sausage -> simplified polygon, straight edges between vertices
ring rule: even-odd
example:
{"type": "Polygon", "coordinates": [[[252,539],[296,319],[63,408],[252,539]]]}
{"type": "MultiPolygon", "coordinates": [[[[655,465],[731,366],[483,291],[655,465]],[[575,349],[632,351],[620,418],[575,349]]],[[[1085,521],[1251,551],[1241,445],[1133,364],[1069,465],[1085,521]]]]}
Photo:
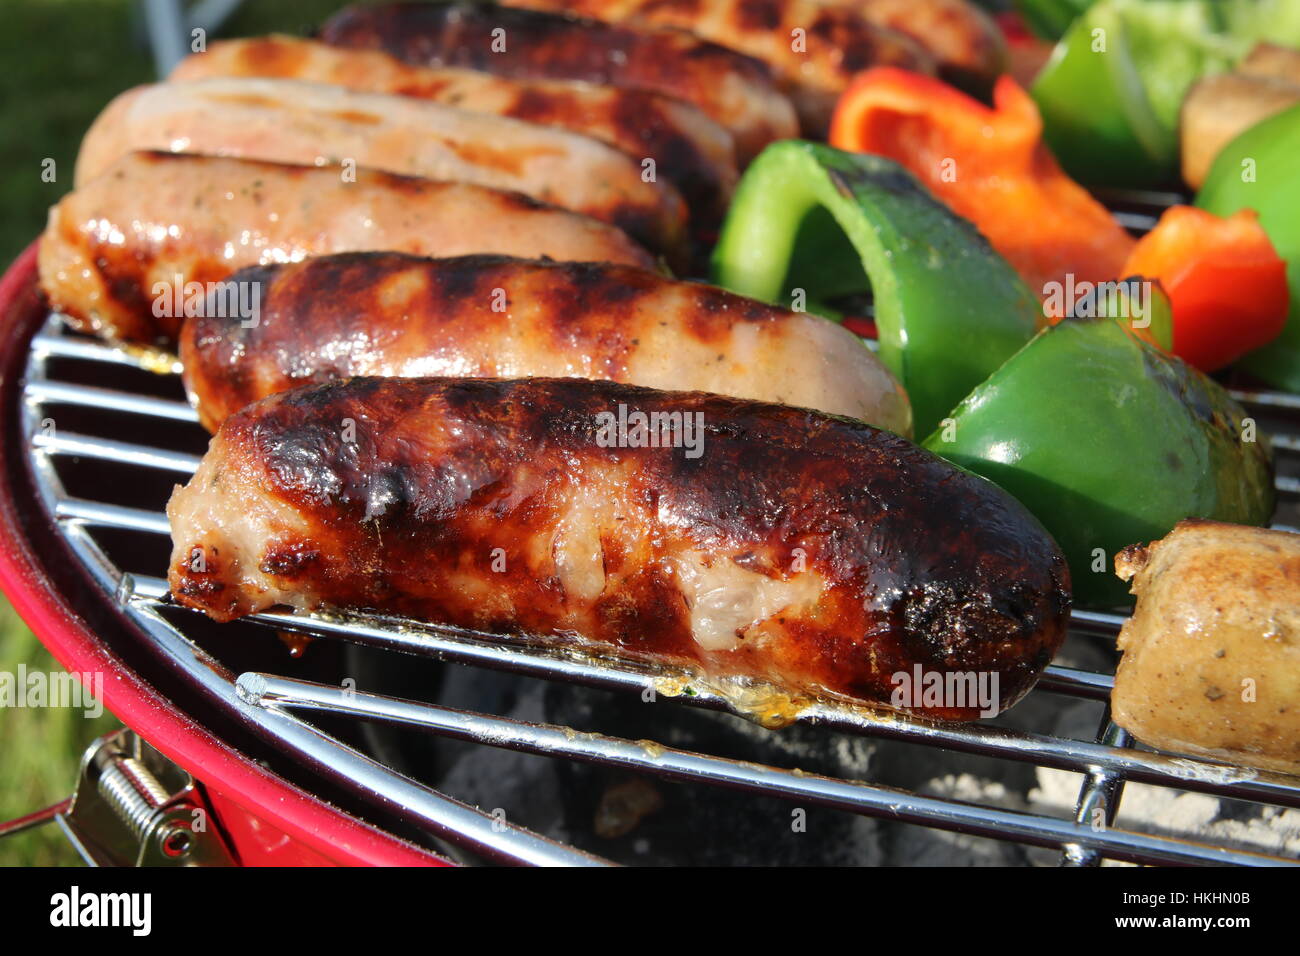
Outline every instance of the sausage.
{"type": "Polygon", "coordinates": [[[568,80],[516,80],[474,70],[414,67],[376,50],[345,50],[314,41],[287,36],[216,41],[182,61],[168,78],[172,83],[222,76],[258,76],[334,84],[365,92],[407,95],[465,109],[558,127],[599,140],[635,158],[654,158],[658,173],[676,186],[689,204],[693,222],[702,214],[706,224],[717,225],[726,209],[738,178],[734,141],[729,131],[690,103],[647,90],[610,87],[568,80]]]}
{"type": "Polygon", "coordinates": [[[828,320],[763,304],[713,287],[674,280],[633,267],[585,263],[546,263],[490,255],[432,260],[392,253],[353,253],[243,269],[231,278],[259,308],[256,324],[230,317],[227,309],[213,308],[187,318],[179,339],[185,385],[204,425],[211,429],[252,401],[300,385],[359,375],[499,377],[560,376],[606,379],[675,390],[700,390],[802,406],[857,418],[901,434],[910,434],[910,408],[901,386],[855,335],[828,320]]]}
{"type": "Polygon", "coordinates": [[[971,0],[833,0],[834,5],[850,8],[877,26],[897,31],[915,40],[937,60],[940,74],[950,82],[973,91],[990,90],[997,76],[1006,70],[1008,53],[1004,35],[992,17],[971,0]]]}
{"type": "Polygon", "coordinates": [[[770,683],[792,696],[830,697],[878,704],[938,719],[963,720],[1004,709],[1026,693],[1065,637],[1068,615],[1069,571],[1055,543],[1029,513],[1005,492],[894,435],[862,423],[789,406],[575,379],[413,379],[364,377],[292,390],[260,401],[224,421],[190,483],[175,490],[168,505],[173,541],[169,578],[173,599],[223,622],[278,605],[370,609],[694,670],[712,684],[770,683]]]}
{"type": "Polygon", "coordinates": [[[1112,718],[1146,745],[1291,774],[1300,773],[1300,535],[1199,519],[1182,520],[1166,537],[1148,546],[1130,546],[1116,557],[1116,570],[1137,596],[1135,611],[1120,631],[1118,646],[1123,652],[1112,694],[1112,718]]]}
{"type": "Polygon", "coordinates": [[[318,36],[323,42],[342,47],[379,50],[418,66],[471,68],[517,79],[551,78],[654,91],[692,103],[734,134],[738,161],[743,165],[771,142],[796,135],[799,127],[794,108],[777,87],[769,69],[759,61],[680,31],[643,26],[615,25],[542,12],[463,2],[400,3],[348,6],[325,23],[318,36]]]}
{"type": "Polygon", "coordinates": [[[590,138],[526,122],[393,95],[359,93],[339,87],[291,80],[252,78],[216,78],[189,83],[145,85],[121,94],[102,112],[84,138],[77,162],[77,185],[94,178],[121,156],[136,150],[167,150],[316,166],[343,162],[389,172],[510,190],[611,223],[647,245],[683,263],[686,210],[679,193],[665,179],[646,180],[641,162],[590,138]]]}
{"type": "MultiPolygon", "coordinates": [[[[580,0],[504,0],[510,6],[573,14],[625,25],[650,25],[683,29],[768,63],[798,111],[803,135],[824,140],[837,99],[857,72],[876,66],[894,66],[918,72],[935,73],[935,60],[917,40],[873,21],[867,11],[875,0],[832,4],[811,0],[580,0]]],[[[904,0],[922,9],[936,3],[951,5],[954,0],[904,0]]],[[[897,15],[892,21],[915,19],[897,15]]]]}
{"type": "Polygon", "coordinates": [[[309,255],[343,251],[387,249],[434,256],[489,252],[531,257],[618,262],[652,268],[654,260],[620,230],[592,219],[544,205],[521,195],[466,184],[442,183],[359,169],[353,181],[345,181],[339,170],[170,153],[137,153],[124,156],[101,176],[68,194],[52,209],[38,252],[40,284],[52,306],[66,315],[74,327],[128,342],[173,345],[184,315],[168,305],[183,297],[162,290],[179,276],[186,282],[220,282],[242,267],[261,263],[297,261],[309,255]]]}

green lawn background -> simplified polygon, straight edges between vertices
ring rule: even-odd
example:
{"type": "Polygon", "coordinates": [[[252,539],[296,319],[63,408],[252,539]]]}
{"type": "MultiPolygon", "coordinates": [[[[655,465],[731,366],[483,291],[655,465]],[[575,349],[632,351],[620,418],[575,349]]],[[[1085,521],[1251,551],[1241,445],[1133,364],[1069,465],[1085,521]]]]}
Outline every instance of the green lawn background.
{"type": "MultiPolygon", "coordinates": [[[[81,136],[102,107],[119,91],[155,78],[143,31],[140,6],[130,0],[0,0],[0,211],[0,259],[6,267],[42,230],[48,207],[68,189],[81,136]],[[56,182],[41,182],[42,163],[49,157],[56,161],[56,182]]],[[[71,792],[81,751],[96,737],[120,725],[108,714],[94,721],[83,717],[81,710],[0,708],[0,821],[54,803],[71,792]]],[[[339,0],[248,0],[223,28],[220,35],[251,35],[273,31],[306,33],[343,3],[339,0]]],[[[14,673],[20,665],[49,672],[58,666],[0,596],[0,671],[14,673]]],[[[78,858],[53,826],[0,841],[0,865],[48,865],[78,863],[78,858]]]]}

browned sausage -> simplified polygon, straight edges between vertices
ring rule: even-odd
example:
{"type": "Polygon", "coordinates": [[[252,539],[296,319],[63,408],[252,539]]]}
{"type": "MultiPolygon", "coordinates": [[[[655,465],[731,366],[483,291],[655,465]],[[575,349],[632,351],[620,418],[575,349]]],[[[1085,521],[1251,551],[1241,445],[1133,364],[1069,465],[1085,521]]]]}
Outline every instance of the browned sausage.
{"type": "Polygon", "coordinates": [[[647,90],[602,86],[569,80],[513,79],[475,70],[413,66],[379,51],[344,49],[287,35],[213,42],[179,64],[168,79],[173,82],[224,76],[261,76],[332,84],[367,92],[406,95],[477,112],[484,112],[561,128],[597,139],[635,158],[654,158],[659,173],[679,188],[691,207],[692,220],[717,225],[726,209],[738,177],[733,137],[726,129],[690,103],[647,90]]]}
{"type": "Polygon", "coordinates": [[[686,208],[678,191],[665,179],[648,175],[643,162],[591,138],[527,122],[396,95],[363,93],[331,85],[279,79],[217,77],[193,82],[139,86],[116,97],[96,120],[83,139],[77,162],[77,185],[102,173],[113,162],[132,151],[164,150],[305,165],[347,164],[433,180],[461,182],[512,191],[611,223],[679,265],[686,262],[686,208]]]}
{"type": "Polygon", "coordinates": [[[496,256],[427,259],[392,253],[354,253],[311,258],[299,264],[253,267],[231,276],[247,299],[259,302],[258,321],[246,322],[218,307],[186,319],[179,342],[186,386],[205,426],[211,429],[250,402],[299,385],[358,375],[499,377],[564,376],[606,379],[675,390],[698,390],[791,404],[854,417],[905,435],[910,434],[910,408],[900,385],[855,335],[829,320],[772,306],[698,283],[678,281],[632,267],[589,263],[547,263],[496,256]]]}
{"type": "Polygon", "coordinates": [[[1001,490],[886,431],[807,410],[698,393],[666,392],[601,381],[359,378],[280,393],[227,418],[189,484],[173,493],[168,509],[174,541],[169,580],[174,598],[223,621],[273,606],[371,608],[414,617],[691,668],[710,683],[764,680],[795,696],[829,696],[880,704],[935,718],[961,720],[1007,708],[1028,691],[1065,636],[1069,602],[1068,569],[1055,543],[1022,506],[1001,490]]]}
{"type": "Polygon", "coordinates": [[[951,82],[972,90],[990,89],[997,76],[1007,68],[1007,45],[1002,32],[992,17],[971,0],[823,0],[854,10],[872,23],[905,34],[918,42],[936,58],[942,75],[951,82]]]}
{"type": "Polygon", "coordinates": [[[766,64],[681,31],[645,26],[614,25],[542,12],[455,1],[451,3],[389,3],[349,7],[334,16],[321,28],[320,39],[337,46],[382,50],[406,62],[423,66],[472,68],[514,78],[545,78],[577,80],[598,84],[652,90],[690,102],[730,130],[735,138],[738,159],[743,165],[771,141],[798,135],[798,123],[793,107],[777,87],[766,64]]]}
{"type": "Polygon", "coordinates": [[[1123,655],[1116,674],[1111,702],[1115,722],[1149,746],[1300,775],[1300,601],[1300,534],[1194,519],[1181,520],[1165,538],[1145,546],[1131,545],[1115,557],[1116,574],[1131,582],[1137,608],[1120,633],[1117,644],[1123,655]]]}
{"type": "Polygon", "coordinates": [[[619,262],[653,268],[653,259],[618,229],[589,218],[543,205],[524,196],[465,184],[443,183],[365,170],[346,180],[339,170],[170,153],[138,153],[125,156],[98,178],[73,191],[52,209],[37,257],[42,288],[52,304],[81,329],[132,342],[172,345],[184,315],[176,313],[175,303],[189,297],[175,282],[216,283],[242,267],[269,262],[291,262],[319,253],[383,249],[435,256],[490,252],[530,257],[619,262]]]}
{"type": "Polygon", "coordinates": [[[510,6],[575,14],[624,25],[649,24],[683,29],[762,60],[771,67],[796,105],[805,136],[825,137],[835,102],[857,72],[875,66],[893,66],[920,72],[934,72],[934,59],[913,36],[896,31],[899,22],[916,22],[931,7],[960,5],[964,0],[901,0],[916,12],[908,16],[889,16],[882,23],[869,13],[881,0],[827,3],[816,0],[504,0],[510,6]]]}

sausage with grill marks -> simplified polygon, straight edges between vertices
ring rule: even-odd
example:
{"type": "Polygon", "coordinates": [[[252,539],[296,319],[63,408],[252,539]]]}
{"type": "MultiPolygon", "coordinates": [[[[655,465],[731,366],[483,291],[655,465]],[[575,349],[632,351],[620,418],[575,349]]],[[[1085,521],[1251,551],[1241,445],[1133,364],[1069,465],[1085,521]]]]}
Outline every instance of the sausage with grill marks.
{"type": "Polygon", "coordinates": [[[174,541],[169,577],[172,597],[223,622],[277,605],[370,609],[698,670],[712,683],[759,679],[796,696],[829,696],[889,706],[928,717],[960,721],[1008,707],[1027,692],[1060,645],[1068,623],[1069,575],[1060,551],[1035,519],[1005,492],[890,433],[808,410],[699,393],[667,392],[602,381],[360,378],[276,394],[225,420],[189,484],[175,491],[167,507],[174,541]]]}
{"type": "Polygon", "coordinates": [[[434,180],[455,181],[513,191],[608,222],[679,263],[685,263],[686,209],[676,189],[664,179],[644,176],[642,162],[593,139],[531,123],[401,96],[361,93],[330,85],[279,79],[218,77],[199,81],[138,87],[120,95],[102,112],[83,139],[77,162],[77,183],[91,180],[124,154],[140,150],[167,150],[307,165],[343,163],[434,180]]]}
{"type": "Polygon", "coordinates": [[[499,377],[564,376],[605,379],[676,390],[699,390],[785,403],[854,417],[905,435],[910,433],[910,407],[901,386],[854,334],[826,319],[771,306],[702,284],[678,281],[632,267],[591,263],[547,263],[496,256],[426,259],[390,253],[357,253],[312,258],[297,264],[252,267],[231,277],[247,299],[261,304],[256,323],[221,316],[229,311],[215,307],[187,319],[179,339],[185,384],[204,425],[211,429],[250,402],[296,386],[358,375],[499,377]]]}
{"type": "Polygon", "coordinates": [[[950,82],[974,90],[989,90],[998,75],[1007,69],[1007,50],[1003,33],[992,17],[971,0],[827,0],[837,6],[843,6],[853,10],[872,23],[905,34],[918,42],[937,59],[942,76],[950,82]]]}
{"type": "MultiPolygon", "coordinates": [[[[934,73],[935,60],[919,40],[893,28],[908,17],[891,17],[887,23],[876,22],[869,12],[875,0],[859,0],[855,3],[826,3],[819,0],[505,0],[508,6],[575,14],[627,26],[643,24],[682,29],[762,60],[770,66],[798,110],[804,135],[824,139],[836,101],[857,72],[876,66],[893,66],[918,72],[934,73]]],[[[959,4],[962,0],[903,0],[919,10],[959,4]]]]}
{"type": "Polygon", "coordinates": [[[125,341],[172,346],[185,315],[174,308],[176,295],[159,298],[158,286],[173,287],[178,274],[185,282],[207,283],[225,280],[238,269],[260,263],[297,261],[311,255],[356,250],[386,249],[436,257],[482,252],[583,261],[611,261],[653,268],[654,260],[621,231],[605,223],[538,203],[523,195],[466,184],[437,182],[360,169],[352,182],[343,180],[340,170],[171,153],[134,153],[122,158],[100,176],[75,190],[53,207],[38,251],[40,285],[53,307],[65,314],[76,328],[125,341]]]}
{"type": "Polygon", "coordinates": [[[477,112],[491,113],[539,124],[555,126],[602,141],[635,158],[654,158],[658,173],[677,186],[690,205],[693,223],[702,216],[707,225],[717,225],[726,209],[738,177],[734,141],[729,131],[690,103],[647,90],[594,85],[578,81],[537,79],[517,80],[477,70],[415,67],[376,50],[344,49],[288,35],[217,41],[182,61],[168,78],[172,83],[221,76],[257,76],[333,84],[365,92],[405,95],[477,112]]]}
{"type": "Polygon", "coordinates": [[[320,40],[339,47],[381,50],[411,64],[433,67],[466,67],[514,78],[553,78],[654,91],[692,103],[734,134],[738,161],[744,165],[770,142],[797,135],[799,127],[794,108],[778,88],[766,64],[682,31],[642,25],[609,24],[543,12],[474,3],[388,3],[348,7],[327,21],[319,33],[320,40]]]}

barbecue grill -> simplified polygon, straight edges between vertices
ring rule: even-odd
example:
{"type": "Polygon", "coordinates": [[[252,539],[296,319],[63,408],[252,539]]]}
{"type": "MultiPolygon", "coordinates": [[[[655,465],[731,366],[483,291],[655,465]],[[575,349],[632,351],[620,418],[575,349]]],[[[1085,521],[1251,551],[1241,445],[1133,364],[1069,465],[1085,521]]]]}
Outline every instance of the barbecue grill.
{"type": "MultiPolygon", "coordinates": [[[[104,672],[106,706],[197,781],[231,859],[247,862],[603,864],[638,860],[637,824],[658,804],[632,799],[629,818],[597,835],[529,816],[525,801],[502,811],[491,794],[508,790],[516,761],[589,770],[626,782],[632,796],[671,786],[688,804],[721,790],[733,807],[761,807],[769,838],[809,809],[895,829],[909,827],[1043,848],[1069,867],[1103,863],[1296,865],[1300,860],[1196,833],[1156,833],[1115,825],[1128,783],[1217,796],[1241,819],[1270,807],[1300,808],[1300,779],[1144,749],[1108,719],[1119,615],[1076,610],[1069,644],[1100,666],[1051,665],[1029,698],[996,721],[952,726],[840,704],[820,703],[787,713],[752,713],[684,674],[541,648],[520,640],[374,615],[269,612],[223,627],[170,602],[164,577],[171,542],[163,506],[172,483],[186,481],[207,444],[171,361],[76,334],[45,311],[35,290],[34,248],[13,265],[0,287],[0,437],[0,583],[26,619],[69,670],[104,672]],[[833,762],[835,773],[800,767],[804,756],[825,747],[856,744],[892,749],[895,767],[919,760],[1033,775],[1038,767],[1077,774],[1078,797],[1070,814],[899,786],[888,772],[833,762]],[[420,758],[450,749],[457,753],[499,751],[515,755],[472,789],[479,807],[432,779],[420,758]],[[595,703],[572,712],[589,722],[580,727],[521,718],[507,704],[523,688],[595,703]],[[713,715],[703,735],[687,726],[700,712],[741,715],[782,729],[753,729],[735,746],[736,718],[713,715]],[[1066,733],[1052,716],[1080,703],[1090,706],[1096,732],[1066,733]],[[496,690],[481,695],[428,693],[477,681],[496,690]],[[633,739],[624,728],[649,727],[651,739],[633,739]],[[781,748],[792,735],[814,749],[781,748]]],[[[1271,435],[1278,458],[1279,518],[1292,523],[1300,500],[1300,395],[1238,390],[1234,394],[1271,435]]],[[[1136,232],[1149,227],[1173,194],[1108,195],[1120,221],[1136,232]]],[[[798,838],[815,848],[819,837],[809,831],[798,838]]],[[[752,853],[765,859],[761,833],[752,853]]]]}

